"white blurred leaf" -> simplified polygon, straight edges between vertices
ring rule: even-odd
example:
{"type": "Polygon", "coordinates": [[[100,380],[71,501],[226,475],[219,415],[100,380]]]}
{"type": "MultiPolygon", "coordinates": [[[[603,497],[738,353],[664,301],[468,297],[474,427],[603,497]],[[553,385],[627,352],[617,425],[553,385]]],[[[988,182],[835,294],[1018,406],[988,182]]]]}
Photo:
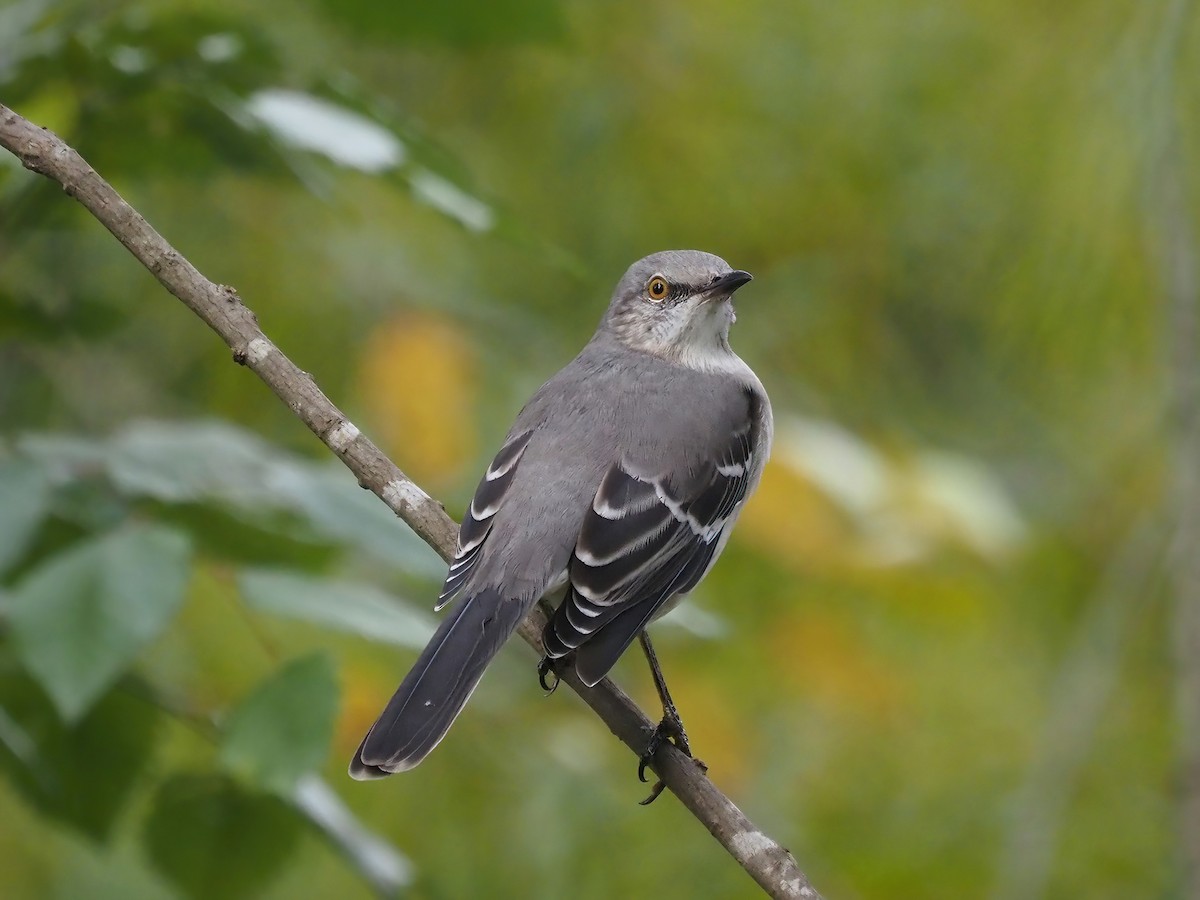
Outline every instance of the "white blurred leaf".
{"type": "Polygon", "coordinates": [[[495,215],[489,206],[443,177],[425,169],[416,169],[408,179],[415,198],[455,219],[471,231],[482,232],[490,230],[495,225],[495,215]]]}
{"type": "Polygon", "coordinates": [[[380,173],[400,166],[406,157],[405,146],[391,131],[361,114],[329,101],[301,92],[276,88],[255,92],[245,106],[249,115],[274,133],[280,140],[297,148],[322,154],[338,165],[370,173],[380,173]]]}
{"type": "Polygon", "coordinates": [[[291,796],[292,804],[341,849],[364,877],[384,896],[393,896],[413,881],[413,868],[409,860],[387,841],[362,825],[338,795],[318,776],[310,774],[302,777],[296,784],[291,796]]]}
{"type": "Polygon", "coordinates": [[[419,649],[423,647],[434,631],[434,620],[370,585],[308,577],[286,571],[247,569],[238,575],[239,587],[248,604],[260,611],[326,626],[373,640],[419,649]]]}
{"type": "Polygon", "coordinates": [[[1023,520],[1000,479],[983,463],[962,454],[926,449],[904,454],[886,455],[861,437],[833,422],[792,416],[779,421],[774,457],[817,487],[853,521],[861,537],[861,551],[872,563],[892,565],[917,561],[942,545],[962,543],[984,556],[997,557],[1011,550],[1026,535],[1023,520]]]}

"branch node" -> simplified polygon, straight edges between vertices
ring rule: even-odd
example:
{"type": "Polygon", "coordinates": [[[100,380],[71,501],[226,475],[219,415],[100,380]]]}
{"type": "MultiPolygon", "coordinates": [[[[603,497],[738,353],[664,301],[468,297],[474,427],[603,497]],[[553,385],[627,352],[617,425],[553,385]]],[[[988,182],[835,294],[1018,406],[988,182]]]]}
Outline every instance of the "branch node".
{"type": "Polygon", "coordinates": [[[381,495],[385,502],[395,511],[403,517],[403,513],[420,507],[428,503],[432,499],[418,486],[409,480],[398,478],[388,482],[383,488],[381,495]]]}
{"type": "Polygon", "coordinates": [[[340,455],[345,452],[352,442],[358,438],[360,433],[358,428],[351,421],[343,419],[335,426],[329,430],[326,442],[328,446],[340,455]]]}

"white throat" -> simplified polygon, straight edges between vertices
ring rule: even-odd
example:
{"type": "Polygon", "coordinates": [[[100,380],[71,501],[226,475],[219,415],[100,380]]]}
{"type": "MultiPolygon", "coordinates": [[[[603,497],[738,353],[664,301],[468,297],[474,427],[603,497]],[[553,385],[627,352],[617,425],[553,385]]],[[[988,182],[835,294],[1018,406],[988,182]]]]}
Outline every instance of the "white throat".
{"type": "Polygon", "coordinates": [[[728,337],[729,329],[734,319],[733,305],[727,301],[702,303],[687,316],[673,317],[662,322],[655,330],[654,338],[659,343],[659,354],[689,368],[704,372],[742,372],[748,368],[730,347],[728,337]]]}
{"type": "Polygon", "coordinates": [[[750,380],[755,380],[749,367],[730,347],[727,341],[708,343],[691,343],[683,345],[670,357],[683,366],[700,372],[732,374],[743,376],[750,380]]]}

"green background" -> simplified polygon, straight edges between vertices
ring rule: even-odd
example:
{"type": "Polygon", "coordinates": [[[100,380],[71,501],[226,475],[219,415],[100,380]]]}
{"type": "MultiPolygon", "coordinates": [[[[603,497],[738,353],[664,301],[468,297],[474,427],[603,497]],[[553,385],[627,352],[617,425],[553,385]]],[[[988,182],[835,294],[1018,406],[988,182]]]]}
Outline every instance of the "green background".
{"type": "MultiPolygon", "coordinates": [[[[0,8],[0,101],[67,140],[210,279],[236,287],[272,339],[417,481],[457,516],[521,402],[587,340],[625,266],[659,248],[703,248],[756,275],[740,294],[733,344],[768,386],[778,417],[775,456],[724,557],[687,609],[656,627],[662,660],[695,746],[714,779],[833,898],[1187,897],[1177,830],[1178,570],[1200,551],[1175,540],[1194,457],[1181,433],[1200,349],[1178,318],[1196,248],[1200,27],[1188,2],[730,2],[509,0],[435,3],[10,0],[0,8]]],[[[633,757],[566,691],[544,700],[528,647],[506,648],[445,743],[415,772],[369,785],[345,777],[347,759],[429,632],[442,567],[227,350],[61,190],[0,157],[0,897],[752,897],[755,886],[671,796],[644,810],[633,757]]],[[[651,709],[650,679],[633,653],[616,678],[651,709]]]]}

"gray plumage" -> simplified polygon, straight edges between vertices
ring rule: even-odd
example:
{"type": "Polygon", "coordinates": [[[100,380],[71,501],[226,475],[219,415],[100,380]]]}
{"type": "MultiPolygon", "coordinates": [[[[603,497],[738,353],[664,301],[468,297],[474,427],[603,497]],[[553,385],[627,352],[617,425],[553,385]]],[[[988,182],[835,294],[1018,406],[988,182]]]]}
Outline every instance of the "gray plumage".
{"type": "Polygon", "coordinates": [[[543,637],[548,657],[561,658],[574,650],[576,671],[588,685],[598,682],[644,626],[698,584],[722,550],[744,502],[757,485],[771,445],[771,407],[759,380],[728,344],[733,292],[751,279],[715,256],[697,251],[667,251],[636,262],[621,279],[596,334],[576,358],[537,391],[518,416],[478,488],[461,526],[458,546],[438,606],[454,605],[355,755],[349,773],[357,779],[375,778],[414,767],[437,745],[467,701],[487,665],[541,595],[564,595],[543,637]]]}

